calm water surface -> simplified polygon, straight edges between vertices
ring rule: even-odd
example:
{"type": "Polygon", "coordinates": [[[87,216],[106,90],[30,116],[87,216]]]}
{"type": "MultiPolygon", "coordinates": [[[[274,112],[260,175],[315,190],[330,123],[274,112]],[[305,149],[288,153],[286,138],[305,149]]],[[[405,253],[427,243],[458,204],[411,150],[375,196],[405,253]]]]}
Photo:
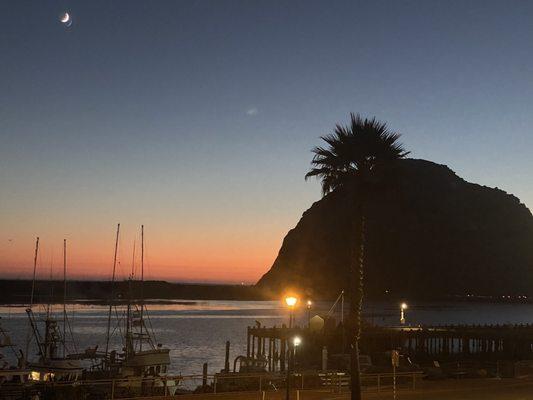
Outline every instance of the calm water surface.
{"type": "MultiPolygon", "coordinates": [[[[171,372],[185,375],[200,374],[203,362],[208,362],[210,373],[218,372],[224,365],[224,352],[226,339],[231,341],[230,360],[246,352],[246,326],[254,325],[256,320],[267,326],[279,325],[287,322],[287,312],[280,302],[204,301],[184,301],[185,304],[157,305],[148,305],[149,317],[157,342],[170,349],[172,363],[171,372]]],[[[406,314],[407,324],[440,324],[533,323],[533,304],[451,303],[424,303],[422,304],[410,304],[406,314]]],[[[108,308],[104,306],[88,305],[68,305],[68,312],[78,351],[98,345],[101,350],[105,349],[105,338],[108,308]]],[[[0,313],[3,328],[8,331],[12,339],[20,348],[24,348],[28,326],[28,320],[24,307],[0,306],[0,313]]],[[[367,303],[365,311],[367,318],[377,324],[383,325],[398,324],[399,310],[397,304],[367,303]]],[[[118,349],[122,347],[116,319],[123,311],[117,310],[113,315],[113,326],[115,333],[111,344],[113,348],[118,349]]],[[[313,307],[312,313],[326,314],[331,307],[331,303],[321,303],[313,307]]],[[[296,312],[296,322],[304,325],[307,320],[307,310],[303,309],[296,312]]],[[[38,315],[45,312],[45,306],[39,305],[34,307],[34,312],[38,315]]],[[[54,306],[53,311],[57,313],[57,318],[61,320],[61,306],[54,306]]],[[[340,316],[340,310],[337,306],[333,312],[340,316]]]]}

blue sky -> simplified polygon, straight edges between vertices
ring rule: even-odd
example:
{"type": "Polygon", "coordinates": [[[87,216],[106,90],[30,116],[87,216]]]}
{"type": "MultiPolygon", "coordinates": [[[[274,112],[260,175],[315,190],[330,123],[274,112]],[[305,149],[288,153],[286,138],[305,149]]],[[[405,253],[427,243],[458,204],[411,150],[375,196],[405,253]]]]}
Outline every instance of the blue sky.
{"type": "Polygon", "coordinates": [[[141,222],[152,229],[154,275],[175,279],[216,279],[223,270],[237,266],[228,279],[253,281],[270,267],[284,236],[321,192],[318,183],[302,180],[319,136],[330,131],[336,122],[346,122],[350,111],[378,117],[403,134],[402,140],[413,156],[446,164],[465,179],[512,192],[528,205],[533,205],[532,171],[533,81],[533,3],[524,1],[223,1],[14,1],[0,3],[0,220],[0,267],[9,275],[26,275],[34,236],[41,235],[50,243],[48,253],[58,252],[63,236],[83,245],[74,256],[80,277],[105,269],[116,221],[127,225],[132,238],[141,222]],[[59,22],[59,16],[68,10],[74,22],[68,29],[59,22]]]}

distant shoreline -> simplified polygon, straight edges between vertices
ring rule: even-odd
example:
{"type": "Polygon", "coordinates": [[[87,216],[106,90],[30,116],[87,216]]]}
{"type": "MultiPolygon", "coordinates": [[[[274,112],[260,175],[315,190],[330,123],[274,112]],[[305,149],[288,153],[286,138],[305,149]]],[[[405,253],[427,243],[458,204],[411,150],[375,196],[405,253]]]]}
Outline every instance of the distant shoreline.
{"type": "MultiPolygon", "coordinates": [[[[144,304],[149,305],[184,305],[188,306],[200,304],[206,300],[193,301],[173,300],[145,299],[144,304]]],[[[97,299],[73,299],[66,301],[66,305],[76,305],[107,306],[111,303],[107,300],[97,299]]],[[[0,302],[0,306],[9,307],[28,307],[28,303],[20,302],[0,302]]],[[[50,304],[55,306],[64,304],[56,299],[50,304]]],[[[125,301],[116,301],[112,304],[119,305],[125,305],[128,303],[125,301]]],[[[42,304],[42,301],[39,301],[34,304],[42,304]]]]}
{"type": "MultiPolygon", "coordinates": [[[[266,299],[256,287],[243,285],[175,283],[163,281],[145,281],[142,287],[142,293],[147,302],[162,304],[177,304],[176,301],[191,300],[262,300],[266,299]]],[[[109,281],[67,281],[67,303],[96,304],[108,304],[114,292],[114,302],[125,302],[128,297],[135,299],[141,298],[141,281],[117,281],[113,284],[109,281]]],[[[7,304],[29,304],[33,285],[31,280],[0,279],[0,303],[7,304]]],[[[35,282],[34,303],[63,303],[64,282],[57,280],[39,280],[35,282]]]]}
{"type": "MultiPolygon", "coordinates": [[[[145,281],[142,290],[146,303],[168,305],[177,304],[189,305],[201,301],[215,300],[242,301],[279,300],[280,295],[272,292],[266,292],[254,285],[243,285],[196,283],[174,283],[163,281],[145,281]]],[[[113,285],[108,281],[67,281],[67,304],[108,305],[114,291],[114,303],[125,303],[127,298],[140,299],[141,285],[140,281],[118,281],[113,285]]],[[[373,296],[367,300],[374,301],[383,301],[392,303],[405,300],[431,302],[436,301],[483,303],[532,303],[532,299],[521,295],[505,296],[448,295],[444,294],[429,297],[412,295],[401,296],[385,295],[377,297],[373,296]]],[[[7,305],[27,305],[30,301],[32,281],[21,279],[0,279],[0,304],[7,305]]],[[[63,303],[63,281],[48,281],[40,280],[35,282],[34,303],[63,303]]],[[[314,300],[336,300],[328,295],[314,300]]]]}

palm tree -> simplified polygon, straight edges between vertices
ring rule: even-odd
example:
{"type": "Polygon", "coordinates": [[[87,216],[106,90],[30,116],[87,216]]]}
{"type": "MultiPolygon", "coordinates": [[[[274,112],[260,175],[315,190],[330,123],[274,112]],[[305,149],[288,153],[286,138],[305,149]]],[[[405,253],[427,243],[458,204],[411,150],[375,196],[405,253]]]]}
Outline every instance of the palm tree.
{"type": "Polygon", "coordinates": [[[359,357],[358,345],[361,332],[361,319],[363,299],[363,290],[365,238],[365,205],[376,188],[392,183],[395,161],[403,158],[409,154],[398,141],[400,135],[389,130],[385,124],[374,119],[363,119],[358,115],[352,113],[350,124],[346,126],[336,125],[333,133],[320,137],[328,145],[324,147],[315,147],[312,151],[314,155],[311,169],[304,178],[316,177],[321,181],[323,197],[334,190],[344,191],[354,203],[353,226],[353,238],[349,274],[350,315],[348,324],[350,341],[351,395],[351,400],[361,400],[359,357]]]}

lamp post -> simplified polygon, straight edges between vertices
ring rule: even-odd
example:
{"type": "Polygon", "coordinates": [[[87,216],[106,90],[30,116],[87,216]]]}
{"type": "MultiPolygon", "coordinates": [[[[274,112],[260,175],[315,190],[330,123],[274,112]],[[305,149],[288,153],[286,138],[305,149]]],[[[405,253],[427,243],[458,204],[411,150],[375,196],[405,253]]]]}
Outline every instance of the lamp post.
{"type": "Polygon", "coordinates": [[[406,303],[404,302],[405,303],[401,303],[400,308],[400,322],[403,326],[405,323],[405,316],[404,312],[408,307],[406,303]]]}
{"type": "Polygon", "coordinates": [[[296,305],[298,301],[297,297],[293,296],[287,296],[285,299],[285,301],[289,309],[289,328],[292,328],[292,325],[294,317],[293,312],[296,305]]]}
{"type": "Polygon", "coordinates": [[[299,336],[295,336],[293,339],[293,367],[295,366],[296,362],[296,351],[297,347],[301,344],[302,340],[299,336]]]}
{"type": "Polygon", "coordinates": [[[289,359],[286,377],[286,400],[290,400],[290,380],[292,372],[295,362],[296,349],[301,343],[301,338],[298,336],[294,336],[292,341],[288,341],[289,349],[289,359]]]}
{"type": "Polygon", "coordinates": [[[310,327],[310,315],[312,304],[313,304],[311,300],[308,300],[307,303],[307,310],[308,324],[309,329],[310,327]]]}

